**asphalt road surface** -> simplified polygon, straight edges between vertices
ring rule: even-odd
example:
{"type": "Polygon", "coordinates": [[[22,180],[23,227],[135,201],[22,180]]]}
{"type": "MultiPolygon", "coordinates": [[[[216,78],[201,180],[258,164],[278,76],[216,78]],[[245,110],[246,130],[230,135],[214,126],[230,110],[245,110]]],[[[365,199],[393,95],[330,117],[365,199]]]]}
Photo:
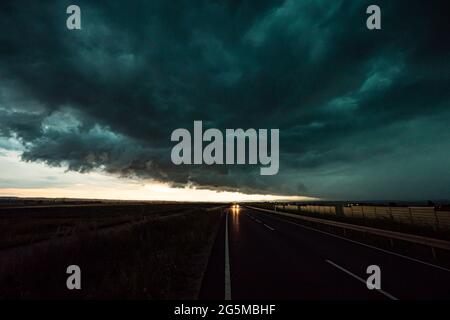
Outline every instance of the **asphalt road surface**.
{"type": "Polygon", "coordinates": [[[366,300],[389,299],[393,300],[418,299],[450,299],[450,270],[442,267],[373,247],[305,226],[278,216],[247,208],[240,207],[239,209],[227,209],[223,215],[221,224],[204,278],[199,298],[219,300],[261,299],[282,300],[311,299],[362,299],[366,300]],[[371,275],[366,272],[369,265],[378,265],[381,271],[381,289],[368,290],[365,280],[371,275]]]}

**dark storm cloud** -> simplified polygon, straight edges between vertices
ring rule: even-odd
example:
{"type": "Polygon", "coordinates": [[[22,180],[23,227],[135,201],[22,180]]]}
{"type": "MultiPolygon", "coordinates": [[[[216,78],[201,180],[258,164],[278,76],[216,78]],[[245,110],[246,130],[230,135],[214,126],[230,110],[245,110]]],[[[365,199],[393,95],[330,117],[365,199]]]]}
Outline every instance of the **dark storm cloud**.
{"type": "Polygon", "coordinates": [[[99,168],[113,174],[171,182],[175,187],[190,184],[220,190],[284,194],[296,194],[338,198],[430,198],[449,197],[449,129],[450,73],[447,13],[450,7],[443,1],[376,1],[382,9],[382,31],[368,31],[365,26],[367,1],[222,1],[76,1],[82,11],[82,31],[67,31],[65,9],[71,2],[3,1],[0,7],[0,134],[4,137],[17,137],[24,145],[23,160],[42,161],[55,166],[62,164],[81,172],[99,168]],[[280,173],[275,176],[259,176],[258,168],[223,166],[204,167],[172,165],[170,161],[170,133],[177,128],[192,128],[193,120],[203,120],[206,127],[229,128],[280,128],[280,173]]]}

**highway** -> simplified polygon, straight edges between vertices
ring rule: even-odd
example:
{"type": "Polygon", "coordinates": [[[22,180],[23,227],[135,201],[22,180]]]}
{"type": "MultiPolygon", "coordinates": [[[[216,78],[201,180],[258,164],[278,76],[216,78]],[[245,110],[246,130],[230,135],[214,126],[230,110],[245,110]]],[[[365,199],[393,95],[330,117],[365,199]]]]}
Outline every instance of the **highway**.
{"type": "Polygon", "coordinates": [[[450,270],[430,263],[380,249],[318,230],[275,215],[247,208],[241,207],[237,209],[227,209],[222,216],[221,225],[213,248],[200,292],[199,299],[222,300],[241,300],[262,299],[281,300],[314,299],[340,300],[344,299],[381,300],[438,299],[450,299],[450,270]],[[368,290],[365,280],[370,276],[366,272],[368,265],[378,265],[381,270],[381,290],[368,290]]]}

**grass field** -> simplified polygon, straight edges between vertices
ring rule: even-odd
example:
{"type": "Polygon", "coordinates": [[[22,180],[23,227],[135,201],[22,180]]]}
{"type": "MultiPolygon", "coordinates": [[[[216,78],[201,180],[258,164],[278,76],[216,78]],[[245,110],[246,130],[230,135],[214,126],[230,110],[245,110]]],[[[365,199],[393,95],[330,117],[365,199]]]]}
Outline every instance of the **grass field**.
{"type": "Polygon", "coordinates": [[[54,298],[58,299],[77,298],[81,299],[98,298],[153,299],[196,299],[218,224],[221,210],[205,210],[212,206],[188,204],[101,204],[43,207],[0,209],[0,298],[54,298]],[[73,264],[80,266],[82,275],[82,290],[71,290],[66,289],[66,267],[73,264]]]}

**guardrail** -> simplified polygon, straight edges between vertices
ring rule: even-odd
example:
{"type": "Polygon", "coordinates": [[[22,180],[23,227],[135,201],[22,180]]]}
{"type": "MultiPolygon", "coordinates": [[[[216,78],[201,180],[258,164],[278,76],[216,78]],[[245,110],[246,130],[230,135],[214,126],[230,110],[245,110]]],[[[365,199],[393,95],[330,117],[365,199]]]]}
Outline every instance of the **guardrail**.
{"type": "Polygon", "coordinates": [[[282,212],[250,206],[246,206],[249,208],[270,213],[306,221],[328,225],[339,228],[373,234],[391,239],[394,239],[409,242],[426,246],[431,248],[433,256],[436,260],[436,255],[435,248],[446,250],[450,250],[450,242],[443,240],[403,233],[394,231],[386,230],[370,227],[353,225],[353,224],[327,220],[323,219],[304,216],[282,212]]]}
{"type": "Polygon", "coordinates": [[[436,230],[450,230],[450,211],[441,211],[437,210],[433,207],[418,207],[414,206],[406,207],[380,206],[358,205],[349,206],[333,205],[275,205],[274,210],[282,210],[290,212],[304,212],[322,215],[330,215],[341,216],[350,218],[367,219],[369,220],[374,219],[387,221],[391,221],[399,223],[424,227],[430,227],[436,230]]]}

